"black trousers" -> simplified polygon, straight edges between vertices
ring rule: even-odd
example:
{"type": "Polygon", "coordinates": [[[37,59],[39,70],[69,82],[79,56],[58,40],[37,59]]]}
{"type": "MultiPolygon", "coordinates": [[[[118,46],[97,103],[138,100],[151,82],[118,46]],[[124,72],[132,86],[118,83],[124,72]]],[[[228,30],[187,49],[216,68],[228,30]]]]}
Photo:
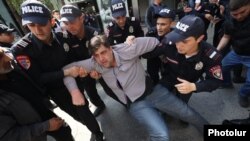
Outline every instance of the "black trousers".
{"type": "Polygon", "coordinates": [[[153,58],[147,59],[147,71],[149,75],[153,81],[154,86],[155,85],[159,82],[159,77],[160,79],[159,73],[161,66],[161,61],[159,57],[157,57],[153,58]]]}
{"type": "Polygon", "coordinates": [[[49,94],[54,102],[63,110],[70,115],[76,120],[87,126],[88,129],[94,134],[99,134],[101,131],[96,119],[89,109],[88,105],[88,101],[85,99],[86,104],[83,106],[77,106],[73,105],[71,96],[66,88],[62,88],[60,89],[55,90],[51,90],[50,89],[49,94]]]}
{"type": "Polygon", "coordinates": [[[50,131],[46,133],[51,136],[58,141],[74,141],[73,136],[72,136],[70,127],[68,126],[64,127],[64,126],[55,131],[50,131]]]}
{"type": "Polygon", "coordinates": [[[86,90],[86,92],[91,102],[97,107],[101,107],[105,106],[105,105],[98,93],[96,87],[96,80],[90,77],[90,76],[86,76],[88,77],[80,78],[76,81],[80,82],[78,84],[78,86],[80,86],[81,91],[86,90]]]}

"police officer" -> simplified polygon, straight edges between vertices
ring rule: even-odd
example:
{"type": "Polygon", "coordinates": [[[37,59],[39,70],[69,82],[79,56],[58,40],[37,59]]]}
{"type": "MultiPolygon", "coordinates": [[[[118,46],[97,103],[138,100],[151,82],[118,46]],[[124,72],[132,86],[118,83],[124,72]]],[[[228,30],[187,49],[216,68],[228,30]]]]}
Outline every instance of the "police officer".
{"type": "Polygon", "coordinates": [[[126,10],[125,3],[121,0],[112,0],[111,3],[111,8],[112,16],[114,19],[113,21],[109,23],[108,28],[107,26],[106,34],[108,37],[110,44],[113,45],[125,42],[126,38],[131,35],[135,36],[136,37],[143,37],[144,35],[144,33],[140,25],[140,22],[135,19],[135,17],[126,17],[127,12],[126,10]]]}
{"type": "Polygon", "coordinates": [[[13,32],[16,30],[11,28],[10,28],[7,26],[3,24],[0,24],[0,46],[7,47],[11,47],[13,42],[15,38],[13,32]]]}
{"type": "Polygon", "coordinates": [[[145,17],[145,22],[149,30],[152,28],[154,28],[156,26],[156,22],[157,18],[154,16],[157,14],[162,10],[160,9],[166,8],[166,4],[165,6],[162,2],[162,0],[153,0],[152,4],[150,4],[150,5],[147,9],[145,17]]]}
{"type": "Polygon", "coordinates": [[[204,24],[201,18],[192,15],[187,15],[182,18],[176,25],[173,31],[169,33],[165,36],[167,38],[162,41],[166,44],[172,44],[168,45],[160,46],[156,49],[150,54],[145,55],[144,57],[152,57],[164,54],[163,59],[164,67],[167,67],[168,71],[163,74],[160,84],[169,89],[168,90],[173,92],[176,91],[179,97],[184,101],[188,103],[192,93],[195,92],[212,91],[219,87],[223,79],[222,75],[221,64],[221,56],[215,48],[211,45],[203,41],[204,35],[203,31],[204,29],[204,24]],[[198,81],[204,72],[206,74],[205,79],[198,81]]]}
{"type": "MultiPolygon", "coordinates": [[[[146,35],[146,36],[155,37],[160,41],[162,41],[162,40],[166,34],[170,32],[171,30],[172,25],[175,18],[175,12],[172,10],[165,8],[164,8],[157,14],[156,15],[157,20],[156,23],[156,27],[152,28],[148,32],[146,35]]],[[[155,85],[159,82],[159,73],[161,66],[161,61],[159,57],[154,57],[156,58],[151,58],[147,59],[147,70],[155,85]]],[[[161,71],[163,71],[162,69],[161,71]]]]}
{"type": "Polygon", "coordinates": [[[24,2],[23,2],[21,6],[22,20],[23,25],[27,25],[31,32],[26,35],[11,48],[14,54],[17,61],[21,66],[24,71],[37,83],[43,87],[46,88],[46,92],[59,107],[80,122],[85,124],[90,131],[95,135],[97,141],[103,141],[103,134],[100,130],[99,126],[94,116],[90,111],[88,105],[87,100],[77,105],[73,105],[70,95],[63,83],[63,76],[72,76],[76,77],[78,75],[79,67],[72,67],[66,70],[62,70],[62,67],[69,62],[68,56],[70,50],[69,45],[64,38],[52,32],[51,27],[51,15],[49,9],[39,1],[29,0],[24,2]]]}
{"type": "MultiPolygon", "coordinates": [[[[99,32],[95,29],[91,27],[87,26],[84,25],[84,16],[82,12],[75,6],[71,5],[64,5],[61,9],[60,11],[61,15],[61,20],[64,24],[66,29],[68,32],[67,36],[68,36],[70,44],[72,47],[71,49],[74,55],[70,56],[72,60],[73,61],[77,61],[87,59],[91,57],[89,53],[88,48],[89,40],[94,36],[99,34],[99,32]],[[69,11],[71,12],[66,12],[69,11]]],[[[105,105],[103,101],[101,99],[97,92],[95,80],[88,76],[87,77],[78,79],[79,83],[77,84],[81,85],[81,89],[82,93],[85,89],[90,99],[90,101],[98,108],[94,111],[94,115],[97,116],[105,109],[105,105]]]]}
{"type": "Polygon", "coordinates": [[[10,51],[5,48],[0,47],[0,98],[1,111],[0,117],[1,127],[0,136],[1,140],[32,140],[37,141],[43,138],[46,138],[46,134],[53,136],[56,140],[61,141],[74,141],[69,126],[63,126],[63,120],[59,118],[50,110],[49,111],[48,102],[44,103],[46,101],[44,97],[44,91],[25,73],[21,69],[17,62],[13,60],[13,56],[10,51]]]}

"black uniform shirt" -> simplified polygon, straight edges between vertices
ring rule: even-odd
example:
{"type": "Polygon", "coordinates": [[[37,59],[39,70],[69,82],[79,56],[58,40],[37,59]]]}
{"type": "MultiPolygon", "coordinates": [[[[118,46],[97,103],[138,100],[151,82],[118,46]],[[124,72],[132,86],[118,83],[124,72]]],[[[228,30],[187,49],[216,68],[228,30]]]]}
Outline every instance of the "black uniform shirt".
{"type": "Polygon", "coordinates": [[[52,32],[53,38],[53,40],[50,45],[44,44],[33,35],[29,33],[14,45],[11,48],[15,57],[17,61],[24,70],[35,81],[42,86],[46,86],[46,88],[53,89],[64,87],[63,81],[64,75],[64,74],[62,70],[63,66],[64,66],[69,63],[68,60],[69,45],[68,44],[64,38],[53,33],[52,32]]]}
{"type": "Polygon", "coordinates": [[[110,44],[113,45],[125,42],[127,37],[131,35],[135,36],[136,37],[143,37],[144,35],[144,33],[140,25],[140,22],[135,19],[135,17],[127,17],[124,29],[122,29],[113,21],[108,25],[107,29],[107,33],[108,39],[110,44]]]}
{"type": "Polygon", "coordinates": [[[71,57],[72,61],[76,61],[83,60],[87,59],[91,57],[91,55],[88,49],[89,45],[89,43],[92,37],[99,34],[99,31],[94,28],[87,26],[85,26],[84,29],[85,34],[84,38],[80,40],[75,36],[69,33],[68,34],[69,38],[69,42],[71,49],[71,53],[75,54],[73,55],[71,55],[71,57]]]}
{"type": "Polygon", "coordinates": [[[225,24],[225,34],[230,35],[231,37],[231,41],[233,49],[238,55],[249,56],[250,56],[250,16],[248,16],[245,20],[241,22],[237,22],[236,20],[227,21],[225,24]]]}
{"type": "Polygon", "coordinates": [[[155,37],[160,41],[162,41],[162,38],[163,40],[165,35],[161,36],[158,35],[156,27],[152,28],[146,33],[147,38],[148,37],[155,37]]]}
{"type": "Polygon", "coordinates": [[[187,58],[183,55],[178,53],[176,47],[172,45],[160,45],[153,51],[144,55],[144,57],[149,58],[154,57],[160,55],[164,55],[163,61],[164,65],[168,70],[165,71],[163,75],[161,81],[160,79],[160,83],[169,89],[172,90],[174,89],[174,85],[180,83],[179,81],[178,83],[177,77],[186,80],[190,82],[196,83],[197,91],[197,92],[206,91],[211,91],[219,87],[220,84],[222,79],[223,79],[222,75],[221,66],[221,56],[216,50],[216,49],[209,44],[205,42],[201,42],[199,45],[199,50],[198,54],[193,56],[189,58],[187,58]],[[204,72],[206,75],[206,77],[204,81],[197,82],[204,72]]]}

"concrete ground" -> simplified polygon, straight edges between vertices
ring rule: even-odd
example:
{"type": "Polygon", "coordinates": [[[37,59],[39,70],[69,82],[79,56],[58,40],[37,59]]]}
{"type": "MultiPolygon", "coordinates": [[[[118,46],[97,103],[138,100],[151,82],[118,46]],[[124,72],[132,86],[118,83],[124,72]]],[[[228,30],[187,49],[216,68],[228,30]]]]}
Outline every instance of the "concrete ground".
{"type": "MultiPolygon", "coordinates": [[[[249,112],[249,108],[241,108],[238,103],[237,94],[241,84],[234,84],[234,89],[219,89],[210,93],[205,92],[203,93],[194,93],[190,100],[189,105],[199,112],[203,116],[212,124],[221,124],[224,119],[248,118],[249,112]]],[[[106,105],[106,109],[97,119],[106,137],[106,141],[149,141],[146,131],[129,115],[127,111],[123,106],[106,95],[103,90],[99,83],[97,87],[99,93],[106,105]]],[[[203,141],[203,137],[192,125],[184,126],[177,120],[170,117],[166,117],[166,121],[169,128],[170,135],[171,141],[203,141]]],[[[58,109],[54,111],[63,118],[69,125],[72,129],[72,133],[76,141],[89,141],[91,137],[91,134],[86,127],[80,124],[67,115],[62,111],[58,109]]],[[[212,34],[210,34],[209,39],[211,41],[212,34]]],[[[91,104],[92,111],[95,107],[91,104]]],[[[210,29],[210,33],[212,33],[212,29],[210,29]]],[[[49,141],[53,141],[50,138],[49,141]]]]}

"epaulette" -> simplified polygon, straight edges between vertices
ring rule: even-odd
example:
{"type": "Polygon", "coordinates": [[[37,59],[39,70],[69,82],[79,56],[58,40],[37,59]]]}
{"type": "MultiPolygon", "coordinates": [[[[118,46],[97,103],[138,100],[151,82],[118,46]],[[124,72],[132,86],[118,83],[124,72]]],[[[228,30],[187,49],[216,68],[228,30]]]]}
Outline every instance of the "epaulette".
{"type": "Polygon", "coordinates": [[[63,38],[68,38],[69,36],[67,31],[64,31],[62,32],[63,38]]]}
{"type": "Polygon", "coordinates": [[[13,46],[15,46],[19,48],[25,48],[31,43],[31,39],[30,41],[29,36],[31,34],[28,34],[26,35],[14,44],[13,46]]]}
{"type": "Polygon", "coordinates": [[[211,48],[207,49],[205,51],[205,56],[206,56],[211,59],[216,61],[221,58],[221,54],[219,53],[215,50],[211,48]]]}
{"type": "Polygon", "coordinates": [[[136,21],[136,18],[135,17],[131,17],[131,21],[136,21]]]}

